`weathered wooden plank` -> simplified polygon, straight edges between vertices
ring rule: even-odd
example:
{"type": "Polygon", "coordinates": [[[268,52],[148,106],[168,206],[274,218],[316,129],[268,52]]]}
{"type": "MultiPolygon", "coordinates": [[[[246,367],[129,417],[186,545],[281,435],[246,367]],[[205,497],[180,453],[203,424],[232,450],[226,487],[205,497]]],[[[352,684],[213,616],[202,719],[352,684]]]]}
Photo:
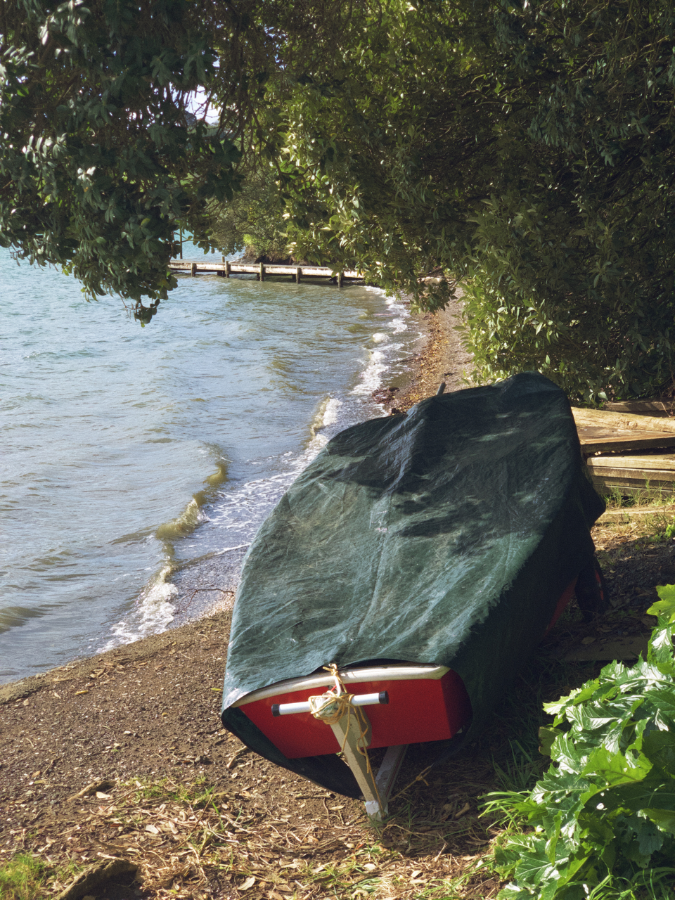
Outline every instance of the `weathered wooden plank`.
{"type": "Polygon", "coordinates": [[[602,491],[620,490],[625,493],[635,493],[649,489],[670,495],[675,494],[675,456],[657,455],[647,456],[600,456],[592,457],[587,460],[588,470],[595,485],[602,491]]]}
{"type": "Polygon", "coordinates": [[[579,425],[578,423],[577,428],[582,449],[584,455],[606,452],[617,452],[628,453],[641,450],[660,449],[675,447],[675,432],[631,431],[622,431],[579,425]]]}
{"type": "Polygon", "coordinates": [[[641,416],[646,415],[654,417],[675,417],[675,401],[643,400],[632,401],[610,402],[606,403],[604,409],[609,411],[641,416]]]}
{"type": "Polygon", "coordinates": [[[584,454],[612,451],[628,453],[632,451],[675,447],[675,420],[651,416],[639,416],[603,410],[572,409],[584,454]]]}
{"type": "Polygon", "coordinates": [[[662,515],[672,515],[675,511],[675,505],[671,499],[666,503],[657,505],[651,504],[643,506],[636,506],[613,508],[607,509],[596,523],[600,525],[608,521],[616,519],[622,519],[629,520],[634,517],[662,515]]]}
{"type": "Polygon", "coordinates": [[[624,413],[601,410],[574,408],[572,410],[577,426],[601,428],[605,431],[614,430],[622,432],[643,431],[671,432],[675,434],[675,419],[671,420],[667,418],[641,415],[637,416],[624,413]]]}
{"type": "Polygon", "coordinates": [[[563,655],[553,654],[564,661],[587,662],[593,661],[634,660],[641,654],[646,659],[648,650],[648,636],[629,636],[627,637],[613,637],[607,638],[601,637],[598,641],[586,646],[580,646],[563,653],[563,655]]]}
{"type": "Polygon", "coordinates": [[[598,456],[590,458],[586,463],[591,469],[636,469],[642,471],[655,470],[670,473],[670,477],[675,480],[675,455],[647,455],[643,456],[598,456]]]}
{"type": "Polygon", "coordinates": [[[600,494],[609,494],[616,490],[625,495],[638,495],[647,492],[666,498],[675,497],[675,485],[671,482],[664,482],[642,478],[621,478],[613,476],[592,475],[592,482],[600,494]]]}
{"type": "Polygon", "coordinates": [[[628,468],[604,466],[599,468],[591,467],[592,475],[606,480],[610,479],[629,482],[631,483],[640,481],[652,484],[663,482],[669,484],[675,483],[675,472],[664,470],[647,470],[639,468],[628,468]]]}

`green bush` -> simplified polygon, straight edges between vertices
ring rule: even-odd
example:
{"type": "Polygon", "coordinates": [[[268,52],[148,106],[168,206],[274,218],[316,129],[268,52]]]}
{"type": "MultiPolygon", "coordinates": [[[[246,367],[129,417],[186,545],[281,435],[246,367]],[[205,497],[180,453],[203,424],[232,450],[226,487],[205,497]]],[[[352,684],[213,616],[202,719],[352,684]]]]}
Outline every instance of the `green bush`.
{"type": "Polygon", "coordinates": [[[487,808],[526,820],[532,831],[509,836],[496,852],[495,862],[500,875],[512,881],[499,895],[506,900],[582,900],[588,898],[672,897],[675,890],[675,659],[672,642],[675,623],[675,585],[658,588],[660,599],[648,612],[659,617],[650,641],[648,658],[628,668],[616,661],[605,667],[597,678],[544,709],[555,716],[553,727],[541,729],[542,752],[549,753],[554,764],[530,792],[493,794],[487,808]]]}

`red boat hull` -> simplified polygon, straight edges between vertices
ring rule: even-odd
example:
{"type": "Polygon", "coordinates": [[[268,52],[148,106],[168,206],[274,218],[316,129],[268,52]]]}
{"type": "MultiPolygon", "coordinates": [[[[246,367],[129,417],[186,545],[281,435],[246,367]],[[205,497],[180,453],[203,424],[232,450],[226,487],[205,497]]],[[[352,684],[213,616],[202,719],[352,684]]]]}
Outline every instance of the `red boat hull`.
{"type": "MultiPolygon", "coordinates": [[[[347,690],[355,695],[387,692],[389,700],[387,704],[366,707],[372,731],[370,749],[450,739],[469,723],[471,716],[471,704],[462,680],[457,673],[444,667],[404,665],[377,666],[350,670],[343,674],[347,690]]],[[[309,697],[323,694],[333,683],[330,676],[309,677],[271,686],[248,695],[235,704],[288,759],[334,754],[341,749],[330,727],[307,712],[275,717],[272,711],[273,705],[306,701],[309,697]]],[[[553,627],[574,593],[576,578],[562,594],[546,633],[553,627]]]]}
{"type": "MultiPolygon", "coordinates": [[[[372,729],[370,748],[449,739],[468,723],[471,712],[469,699],[461,679],[455,672],[448,670],[440,677],[390,680],[386,678],[386,667],[380,667],[384,677],[347,684],[348,690],[356,695],[387,691],[389,704],[367,707],[367,713],[372,729]]],[[[304,701],[310,696],[320,694],[328,688],[308,687],[258,699],[244,700],[240,709],[289,759],[336,753],[340,749],[331,728],[308,713],[273,717],[272,708],[274,704],[304,701]]]]}

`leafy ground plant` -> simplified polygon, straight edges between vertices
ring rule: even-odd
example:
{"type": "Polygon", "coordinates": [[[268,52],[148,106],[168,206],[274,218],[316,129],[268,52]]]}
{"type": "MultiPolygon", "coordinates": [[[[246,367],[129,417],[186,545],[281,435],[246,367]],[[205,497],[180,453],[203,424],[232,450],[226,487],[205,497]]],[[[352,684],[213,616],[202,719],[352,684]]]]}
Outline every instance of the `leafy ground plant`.
{"type": "Polygon", "coordinates": [[[511,882],[499,894],[505,900],[581,900],[585,898],[666,898],[675,894],[675,660],[672,641],[675,628],[675,584],[657,588],[660,599],[647,612],[659,618],[650,640],[648,658],[628,668],[616,661],[605,667],[597,678],[544,708],[556,717],[553,727],[541,729],[542,751],[550,755],[554,764],[530,792],[493,794],[488,806],[492,812],[501,811],[512,820],[515,813],[534,830],[510,835],[496,851],[496,869],[511,882]]]}

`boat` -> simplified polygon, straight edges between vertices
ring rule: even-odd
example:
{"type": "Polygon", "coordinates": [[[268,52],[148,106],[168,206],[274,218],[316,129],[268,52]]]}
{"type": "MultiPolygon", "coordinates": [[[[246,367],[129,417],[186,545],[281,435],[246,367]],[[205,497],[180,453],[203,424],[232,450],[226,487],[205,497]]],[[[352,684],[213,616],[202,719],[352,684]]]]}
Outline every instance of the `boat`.
{"type": "Polygon", "coordinates": [[[563,390],[538,373],[522,373],[495,384],[428,397],[403,414],[369,420],[337,434],[293,484],[260,529],[247,554],[234,608],[223,695],[222,722],[226,728],[264,758],[345,796],[365,799],[368,813],[382,817],[407,745],[429,742],[441,762],[477,736],[529,656],[575,595],[586,614],[598,613],[606,599],[590,530],[604,508],[586,470],[570,405],[563,390]],[[387,747],[379,772],[374,772],[369,751],[387,747]]]}

